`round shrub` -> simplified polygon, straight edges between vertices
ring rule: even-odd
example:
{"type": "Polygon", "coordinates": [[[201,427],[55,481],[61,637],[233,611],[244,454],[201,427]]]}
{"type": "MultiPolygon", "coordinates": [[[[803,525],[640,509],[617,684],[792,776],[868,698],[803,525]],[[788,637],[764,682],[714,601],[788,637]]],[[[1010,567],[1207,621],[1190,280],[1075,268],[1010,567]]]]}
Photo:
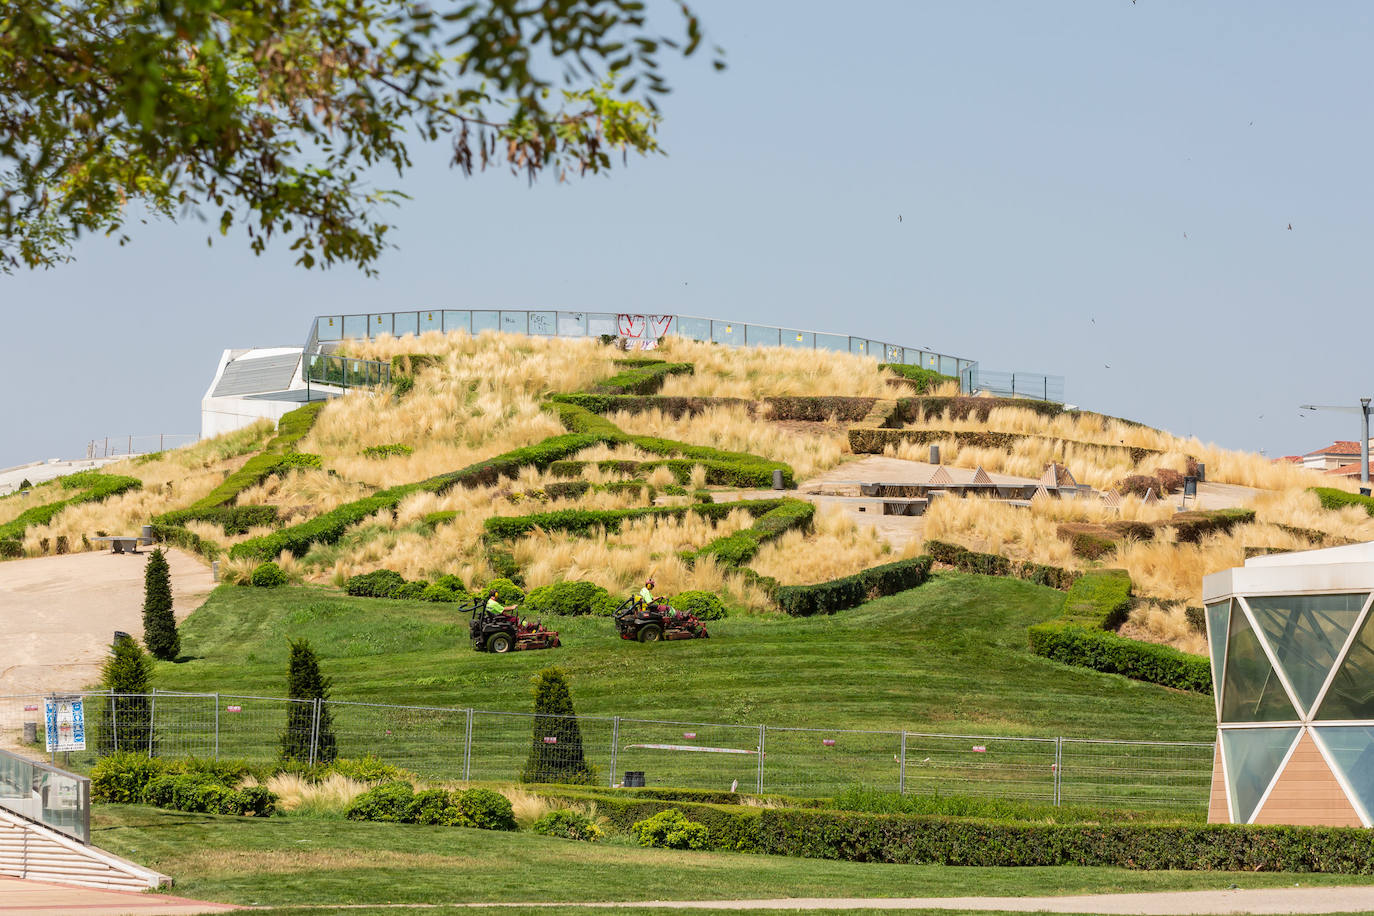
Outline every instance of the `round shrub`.
{"type": "Polygon", "coordinates": [[[608,617],[612,615],[619,605],[624,601],[626,596],[619,596],[608,592],[595,601],[589,613],[596,616],[603,616],[608,617]]]}
{"type": "Polygon", "coordinates": [[[345,585],[346,593],[352,596],[390,598],[395,589],[404,584],[405,580],[399,573],[386,569],[380,569],[369,573],[356,575],[349,578],[345,585]]]}
{"type": "Polygon", "coordinates": [[[691,613],[703,620],[712,620],[725,618],[729,614],[719,596],[712,592],[694,590],[681,593],[670,601],[670,605],[680,612],[691,613]]]}
{"type": "Polygon", "coordinates": [[[274,562],[269,561],[258,565],[250,575],[250,584],[255,587],[266,588],[276,588],[287,584],[288,580],[286,573],[274,562]]]}
{"type": "Polygon", "coordinates": [[[541,835],[592,842],[604,836],[604,831],[587,815],[571,809],[555,809],[541,816],[532,826],[533,832],[541,835]]]}
{"type": "Polygon", "coordinates": [[[457,593],[466,594],[467,590],[465,585],[461,577],[455,574],[445,574],[434,579],[433,584],[437,585],[457,593]]]}
{"type": "Polygon", "coordinates": [[[609,594],[607,590],[593,583],[584,581],[567,581],[541,586],[530,591],[526,598],[524,608],[526,613],[542,615],[578,615],[591,614],[609,594]]]}
{"type": "Polygon", "coordinates": [[[459,807],[471,826],[481,829],[513,831],[517,828],[511,803],[501,794],[489,789],[473,788],[461,793],[459,807]]]}
{"type": "Polygon", "coordinates": [[[399,600],[417,600],[422,597],[429,584],[423,580],[405,582],[392,591],[389,597],[399,600]]]}
{"type": "Polygon", "coordinates": [[[414,823],[424,825],[459,826],[471,826],[460,806],[460,795],[441,788],[437,788],[415,793],[410,817],[414,823]]]}
{"type": "Polygon", "coordinates": [[[398,781],[379,785],[357,796],[346,810],[345,815],[349,820],[359,820],[393,822],[405,822],[412,819],[415,800],[413,788],[410,783],[398,781]]]}
{"type": "Polygon", "coordinates": [[[691,821],[679,809],[671,808],[660,812],[649,818],[634,823],[631,829],[636,834],[640,846],[678,849],[705,849],[709,832],[704,824],[691,821]]]}
{"type": "Polygon", "coordinates": [[[497,600],[504,605],[515,604],[524,601],[525,597],[524,590],[507,578],[496,578],[487,583],[481,594],[485,596],[489,590],[493,588],[497,589],[497,600]]]}
{"type": "Polygon", "coordinates": [[[459,593],[435,583],[425,587],[418,597],[423,601],[457,603],[467,601],[466,594],[459,593]]]}

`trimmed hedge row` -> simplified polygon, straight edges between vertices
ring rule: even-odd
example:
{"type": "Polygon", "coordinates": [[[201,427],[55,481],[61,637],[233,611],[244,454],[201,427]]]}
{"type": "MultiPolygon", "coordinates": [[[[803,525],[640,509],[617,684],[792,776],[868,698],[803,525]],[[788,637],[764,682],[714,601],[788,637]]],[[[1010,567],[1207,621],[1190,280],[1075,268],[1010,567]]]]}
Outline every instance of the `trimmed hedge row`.
{"type": "Polygon", "coordinates": [[[184,525],[188,521],[204,521],[223,527],[225,535],[235,535],[244,533],[253,527],[277,524],[279,512],[278,506],[264,505],[233,505],[202,508],[189,508],[166,513],[158,517],[157,523],[164,527],[184,525]]]}
{"type": "Polygon", "coordinates": [[[220,555],[221,549],[216,542],[205,539],[183,527],[156,521],[152,524],[152,534],[155,541],[174,545],[198,554],[209,560],[214,560],[220,555]]]}
{"type": "Polygon", "coordinates": [[[586,534],[601,526],[611,532],[619,531],[625,520],[643,517],[664,516],[680,518],[688,512],[714,520],[723,518],[736,509],[743,509],[758,517],[780,506],[785,500],[773,499],[723,503],[694,504],[687,506],[657,506],[607,510],[567,509],[521,516],[488,518],[484,522],[484,538],[488,543],[506,541],[521,537],[537,529],[548,531],[565,531],[579,535],[586,534]]]}
{"type": "Polygon", "coordinates": [[[379,494],[339,506],[328,512],[297,525],[234,545],[229,552],[230,558],[274,559],[284,550],[303,557],[313,544],[331,544],[339,540],[347,529],[382,510],[394,510],[401,497],[379,494]]]}
{"type": "Polygon", "coordinates": [[[851,422],[862,420],[869,412],[878,398],[868,397],[817,396],[780,396],[763,398],[771,419],[823,422],[833,419],[851,422]]]}
{"type": "MultiPolygon", "coordinates": [[[[262,452],[250,458],[237,470],[228,475],[213,491],[180,512],[196,512],[233,504],[241,491],[258,484],[277,473],[294,466],[286,456],[294,451],[296,445],[310,430],[327,401],[315,401],[286,413],[278,421],[276,435],[265,444],[262,452]]],[[[198,516],[175,517],[181,513],[167,513],[156,520],[175,525],[198,516]]]]}
{"type": "Polygon", "coordinates": [[[1113,551],[1118,543],[1127,538],[1142,541],[1152,541],[1163,528],[1175,529],[1177,543],[1196,543],[1209,534],[1228,532],[1236,526],[1253,522],[1257,516],[1254,510],[1237,508],[1211,510],[1194,510],[1179,512],[1168,518],[1152,522],[1128,520],[1111,521],[1104,524],[1082,523],[1061,523],[1056,528],[1057,537],[1070,543],[1075,554],[1088,559],[1097,559],[1113,551]]]}
{"type": "Polygon", "coordinates": [[[1076,571],[1053,566],[1022,561],[1014,561],[1000,555],[975,552],[955,544],[929,539],[924,546],[926,551],[934,560],[963,571],[976,574],[1013,577],[1060,590],[1067,590],[1081,574],[1076,571]]]}
{"type": "Polygon", "coordinates": [[[1125,676],[1133,679],[1201,693],[1212,693],[1212,682],[1209,659],[1187,654],[1171,647],[1129,639],[1112,632],[1086,627],[1073,622],[1058,620],[1030,626],[1028,630],[1031,650],[1036,654],[1062,663],[1125,676]]]}
{"type": "Polygon", "coordinates": [[[855,454],[882,454],[887,446],[895,446],[902,443],[923,444],[936,444],[951,440],[961,446],[1009,451],[1020,441],[1042,441],[1087,449],[1100,449],[1108,455],[1124,455],[1136,464],[1152,455],[1161,454],[1159,450],[1132,446],[1112,445],[1017,433],[927,429],[852,428],[848,432],[850,450],[855,454]]]}
{"type": "Polygon", "coordinates": [[[594,802],[600,815],[619,831],[630,832],[636,822],[674,808],[707,827],[708,848],[841,861],[993,867],[1062,866],[1116,867],[1137,870],[1241,871],[1374,874],[1374,833],[1358,828],[1127,823],[1063,824],[864,813],[819,809],[750,807],[661,800],[622,794],[573,793],[556,789],[540,794],[576,802],[594,802]]]}
{"type": "Polygon", "coordinates": [[[778,586],[771,596],[781,609],[792,616],[811,616],[817,614],[830,614],[837,611],[855,607],[873,598],[892,594],[919,586],[928,579],[932,558],[928,556],[921,556],[865,569],[856,574],[812,585],[778,586]]]}
{"type": "Polygon", "coordinates": [[[1115,630],[1125,622],[1132,604],[1131,592],[1132,584],[1127,571],[1118,569],[1089,571],[1076,580],[1068,591],[1060,618],[1062,622],[1106,630],[1115,630]]]}
{"type": "Polygon", "coordinates": [[[1365,510],[1367,514],[1374,516],[1374,498],[1368,497],[1334,488],[1322,487],[1312,487],[1309,491],[1316,494],[1322,507],[1331,510],[1337,510],[1346,506],[1357,506],[1365,510]]]}
{"type": "Polygon", "coordinates": [[[79,495],[28,509],[10,521],[0,525],[0,540],[19,540],[28,526],[46,525],[58,514],[69,507],[88,502],[100,502],[110,497],[143,487],[142,482],[133,477],[100,473],[96,471],[83,471],[60,479],[63,489],[86,489],[79,495]]]}
{"type": "MultiPolygon", "coordinates": [[[[795,527],[809,528],[815,512],[815,505],[805,500],[785,498],[776,507],[758,516],[750,527],[715,539],[688,557],[691,561],[703,556],[713,556],[720,565],[731,567],[741,566],[753,557],[764,543],[795,527]]],[[[726,507],[733,504],[721,503],[726,507]]]]}
{"type": "Polygon", "coordinates": [[[755,402],[747,399],[724,397],[633,395],[615,395],[595,394],[582,392],[553,394],[549,396],[549,401],[571,404],[599,414],[621,411],[636,413],[658,410],[674,418],[697,415],[715,407],[745,406],[753,411],[755,402]]]}
{"type": "Polygon", "coordinates": [[[263,786],[234,788],[251,770],[244,761],[151,758],[144,754],[120,750],[101,758],[91,772],[91,796],[93,801],[117,803],[141,803],[174,810],[247,816],[270,816],[274,811],[277,797],[263,786]]]}
{"type": "Polygon", "coordinates": [[[1117,422],[1136,428],[1152,428],[1140,422],[1089,411],[1068,410],[1061,403],[1018,398],[983,397],[961,395],[957,396],[926,396],[899,399],[899,415],[907,422],[919,422],[941,418],[947,410],[952,420],[965,420],[971,417],[985,423],[994,409],[1004,408],[1028,411],[1048,419],[1066,414],[1075,417],[1092,417],[1104,422],[1117,422]]]}
{"type": "Polygon", "coordinates": [[[959,378],[940,373],[934,370],[911,364],[903,364],[881,363],[878,368],[891,371],[899,377],[912,385],[918,393],[922,393],[946,382],[959,383],[959,378]]]}
{"type": "Polygon", "coordinates": [[[616,365],[622,367],[621,371],[593,386],[591,393],[621,395],[650,395],[656,393],[670,374],[690,374],[695,371],[692,363],[673,363],[657,360],[615,360],[616,365]]]}

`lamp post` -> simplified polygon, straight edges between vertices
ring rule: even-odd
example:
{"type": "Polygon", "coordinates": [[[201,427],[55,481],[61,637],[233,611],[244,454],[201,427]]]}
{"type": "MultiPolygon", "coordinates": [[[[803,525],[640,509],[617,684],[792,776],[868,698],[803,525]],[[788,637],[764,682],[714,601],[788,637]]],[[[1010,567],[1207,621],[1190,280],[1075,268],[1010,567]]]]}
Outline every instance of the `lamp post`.
{"type": "Polygon", "coordinates": [[[1300,405],[1300,409],[1309,410],[1325,410],[1341,412],[1357,412],[1361,414],[1362,420],[1362,433],[1360,441],[1361,449],[1361,463],[1360,470],[1362,489],[1369,489],[1370,480],[1369,473],[1369,428],[1370,408],[1372,397],[1361,397],[1359,407],[1300,405]]]}

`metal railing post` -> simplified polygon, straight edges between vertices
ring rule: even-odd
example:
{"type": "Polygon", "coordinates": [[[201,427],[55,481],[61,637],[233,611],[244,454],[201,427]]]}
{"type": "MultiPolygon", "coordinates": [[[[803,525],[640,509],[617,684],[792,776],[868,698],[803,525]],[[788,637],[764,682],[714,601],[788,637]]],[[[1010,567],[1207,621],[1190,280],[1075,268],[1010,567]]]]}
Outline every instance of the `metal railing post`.
{"type": "Polygon", "coordinates": [[[113,688],[109,688],[109,696],[111,719],[113,750],[116,751],[120,749],[118,737],[117,712],[117,705],[116,694],[113,688]]]}
{"type": "Polygon", "coordinates": [[[320,716],[321,701],[318,697],[313,700],[313,716],[311,732],[309,755],[309,766],[315,766],[320,716]]]}
{"type": "Polygon", "coordinates": [[[215,708],[214,723],[215,727],[214,744],[214,755],[215,759],[219,759],[220,747],[220,708],[221,702],[220,695],[217,691],[214,698],[215,708]]]}
{"type": "Polygon", "coordinates": [[[471,777],[471,751],[474,722],[474,710],[468,707],[467,714],[466,729],[464,751],[464,764],[463,781],[470,781],[471,777]]]}
{"type": "Polygon", "coordinates": [[[617,755],[619,739],[620,716],[614,716],[613,723],[611,744],[610,771],[608,785],[609,788],[614,788],[617,768],[617,755]]]}
{"type": "Polygon", "coordinates": [[[907,742],[907,734],[904,729],[901,734],[900,758],[899,771],[899,794],[904,794],[905,790],[905,776],[906,764],[907,742]]]}
{"type": "Polygon", "coordinates": [[[1062,794],[1063,757],[1062,753],[1063,737],[1056,737],[1055,746],[1055,760],[1053,770],[1053,804],[1060,807],[1062,794]]]}
{"type": "Polygon", "coordinates": [[[764,764],[766,733],[766,725],[759,725],[759,732],[758,764],[757,785],[757,794],[762,795],[764,790],[764,764]]]}
{"type": "Polygon", "coordinates": [[[148,731],[147,742],[147,752],[150,759],[153,755],[154,729],[155,721],[156,699],[156,688],[151,688],[151,697],[149,709],[148,731]]]}

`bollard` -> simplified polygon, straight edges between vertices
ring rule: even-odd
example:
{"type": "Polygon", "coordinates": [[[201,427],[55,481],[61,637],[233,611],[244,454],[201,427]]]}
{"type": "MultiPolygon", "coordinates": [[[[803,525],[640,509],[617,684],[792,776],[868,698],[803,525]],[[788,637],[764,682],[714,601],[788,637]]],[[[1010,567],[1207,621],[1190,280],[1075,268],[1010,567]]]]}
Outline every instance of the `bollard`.
{"type": "Polygon", "coordinates": [[[773,485],[773,489],[778,490],[784,489],[783,477],[783,473],[781,469],[774,469],[772,473],[773,485]]]}
{"type": "Polygon", "coordinates": [[[37,745],[37,722],[23,722],[23,743],[26,745],[37,745]]]}
{"type": "Polygon", "coordinates": [[[151,546],[153,542],[153,525],[143,525],[141,531],[140,542],[141,546],[151,546]]]}
{"type": "Polygon", "coordinates": [[[1206,482],[1206,467],[1204,462],[1196,462],[1196,475],[1199,482],[1206,482]]]}
{"type": "Polygon", "coordinates": [[[929,450],[929,463],[935,465],[940,465],[940,450],[938,445],[930,445],[929,450]]]}

